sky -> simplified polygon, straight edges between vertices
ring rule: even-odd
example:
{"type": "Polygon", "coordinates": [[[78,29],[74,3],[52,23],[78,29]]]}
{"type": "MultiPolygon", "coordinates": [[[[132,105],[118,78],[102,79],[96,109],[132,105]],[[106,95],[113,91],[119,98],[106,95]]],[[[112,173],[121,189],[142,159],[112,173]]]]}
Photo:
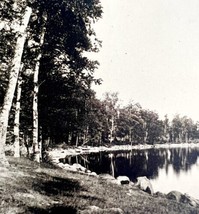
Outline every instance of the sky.
{"type": "Polygon", "coordinates": [[[185,115],[191,118],[195,121],[199,120],[199,0],[132,0],[101,0],[103,8],[103,18],[97,22],[94,26],[97,36],[102,42],[102,47],[99,53],[94,54],[94,58],[100,62],[99,68],[96,72],[96,77],[104,79],[102,85],[93,87],[97,94],[97,98],[101,98],[105,92],[119,92],[119,97],[124,104],[128,104],[130,100],[140,103],[143,108],[155,111],[159,114],[161,119],[166,113],[171,119],[176,114],[185,115]]]}

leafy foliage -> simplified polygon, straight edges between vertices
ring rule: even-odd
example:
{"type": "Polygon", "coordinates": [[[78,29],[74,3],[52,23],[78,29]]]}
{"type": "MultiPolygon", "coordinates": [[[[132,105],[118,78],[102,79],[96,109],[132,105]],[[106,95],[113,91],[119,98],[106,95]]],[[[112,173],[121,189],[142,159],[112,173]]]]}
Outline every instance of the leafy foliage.
{"type": "MultiPolygon", "coordinates": [[[[0,26],[1,30],[0,41],[0,75],[1,79],[0,86],[0,103],[3,104],[3,99],[8,81],[10,60],[11,62],[17,36],[14,26],[18,25],[22,19],[21,15],[27,5],[32,7],[33,11],[27,32],[28,36],[23,53],[23,57],[22,61],[24,68],[21,74],[23,79],[21,103],[20,128],[22,133],[31,137],[32,122],[33,74],[37,60],[37,56],[41,54],[39,73],[39,80],[38,84],[39,88],[39,119],[40,137],[44,141],[49,140],[54,144],[64,142],[68,145],[90,144],[95,145],[100,145],[103,143],[130,143],[128,144],[147,143],[152,144],[156,142],[179,142],[192,140],[199,138],[198,126],[190,118],[177,116],[170,122],[166,117],[164,121],[160,120],[157,113],[149,110],[143,109],[138,103],[130,103],[129,105],[120,107],[118,93],[106,93],[103,100],[99,100],[95,97],[95,93],[91,88],[92,82],[99,84],[100,80],[94,78],[94,73],[99,64],[97,61],[92,61],[85,56],[84,52],[98,51],[101,43],[96,37],[93,27],[93,23],[101,17],[103,11],[99,0],[75,0],[71,1],[63,0],[56,0],[6,1],[0,3],[1,20],[3,24],[0,26]],[[40,44],[41,32],[45,29],[44,44],[40,44]]],[[[13,118],[14,113],[12,111],[9,118],[13,118]]]]}

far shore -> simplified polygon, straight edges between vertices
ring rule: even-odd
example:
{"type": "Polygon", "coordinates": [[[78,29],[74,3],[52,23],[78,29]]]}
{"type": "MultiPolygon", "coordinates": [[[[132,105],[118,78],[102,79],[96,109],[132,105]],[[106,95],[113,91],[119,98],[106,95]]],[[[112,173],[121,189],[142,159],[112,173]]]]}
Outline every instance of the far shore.
{"type": "Polygon", "coordinates": [[[76,147],[62,148],[61,146],[53,148],[51,151],[48,151],[49,156],[53,158],[51,159],[61,159],[70,156],[75,156],[83,154],[88,154],[92,153],[105,152],[124,151],[137,150],[142,150],[156,148],[154,149],[167,148],[180,148],[199,147],[199,143],[164,143],[166,144],[161,144],[147,145],[149,144],[143,145],[144,144],[138,145],[132,145],[134,146],[128,145],[114,145],[109,147],[105,146],[94,147],[90,146],[80,146],[76,147]]]}

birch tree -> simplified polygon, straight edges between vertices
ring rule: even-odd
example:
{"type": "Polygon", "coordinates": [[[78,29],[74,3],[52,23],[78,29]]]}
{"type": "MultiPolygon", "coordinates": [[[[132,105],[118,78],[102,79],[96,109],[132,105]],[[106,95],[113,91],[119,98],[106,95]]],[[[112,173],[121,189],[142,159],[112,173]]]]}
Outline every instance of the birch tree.
{"type": "Polygon", "coordinates": [[[4,100],[2,108],[0,115],[0,162],[5,165],[9,163],[5,160],[4,146],[5,148],[6,136],[7,128],[8,124],[9,114],[11,107],[17,82],[19,72],[20,68],[22,55],[26,38],[26,30],[28,25],[32,10],[30,7],[26,7],[21,24],[19,27],[19,31],[17,33],[17,39],[16,43],[14,56],[12,60],[12,64],[9,76],[9,80],[5,96],[4,95],[4,100]]]}
{"type": "Polygon", "coordinates": [[[42,16],[43,21],[40,39],[40,50],[36,60],[36,63],[34,73],[33,81],[34,85],[33,98],[33,150],[34,160],[38,162],[40,162],[40,161],[42,157],[42,145],[41,141],[39,141],[38,137],[39,133],[38,116],[38,102],[39,84],[38,85],[39,74],[40,62],[42,55],[42,47],[44,43],[44,38],[46,29],[45,26],[47,19],[47,14],[45,13],[43,13],[43,18],[42,16]]]}
{"type": "Polygon", "coordinates": [[[109,131],[110,135],[109,134],[110,143],[112,143],[115,137],[117,124],[116,123],[116,119],[118,115],[118,110],[119,106],[118,101],[118,93],[111,93],[107,92],[105,95],[104,103],[106,107],[107,115],[107,122],[109,127],[109,131]]]}
{"type": "MultiPolygon", "coordinates": [[[[14,157],[20,157],[20,139],[19,134],[20,132],[19,128],[20,124],[20,110],[21,94],[21,90],[22,78],[20,75],[18,78],[17,88],[16,86],[17,95],[16,102],[15,112],[14,127],[14,157]]],[[[23,64],[20,70],[22,71],[23,67],[23,64]]]]}

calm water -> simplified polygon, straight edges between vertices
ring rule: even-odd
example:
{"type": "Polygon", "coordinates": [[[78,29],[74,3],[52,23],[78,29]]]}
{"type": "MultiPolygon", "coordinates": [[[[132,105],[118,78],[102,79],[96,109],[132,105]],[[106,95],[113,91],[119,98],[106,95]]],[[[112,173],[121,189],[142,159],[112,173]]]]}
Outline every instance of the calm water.
{"type": "Polygon", "coordinates": [[[132,181],[136,181],[136,177],[141,176],[146,176],[150,179],[153,186],[155,192],[160,191],[164,193],[167,193],[173,190],[177,190],[183,193],[187,193],[194,197],[199,199],[199,148],[183,148],[161,149],[157,149],[153,149],[143,150],[134,150],[126,152],[117,152],[109,153],[103,152],[99,153],[95,153],[87,155],[80,155],[75,157],[67,158],[63,161],[70,164],[75,163],[79,163],[92,171],[94,171],[98,174],[104,173],[108,173],[116,177],[120,175],[125,175],[129,177],[132,181]]]}

